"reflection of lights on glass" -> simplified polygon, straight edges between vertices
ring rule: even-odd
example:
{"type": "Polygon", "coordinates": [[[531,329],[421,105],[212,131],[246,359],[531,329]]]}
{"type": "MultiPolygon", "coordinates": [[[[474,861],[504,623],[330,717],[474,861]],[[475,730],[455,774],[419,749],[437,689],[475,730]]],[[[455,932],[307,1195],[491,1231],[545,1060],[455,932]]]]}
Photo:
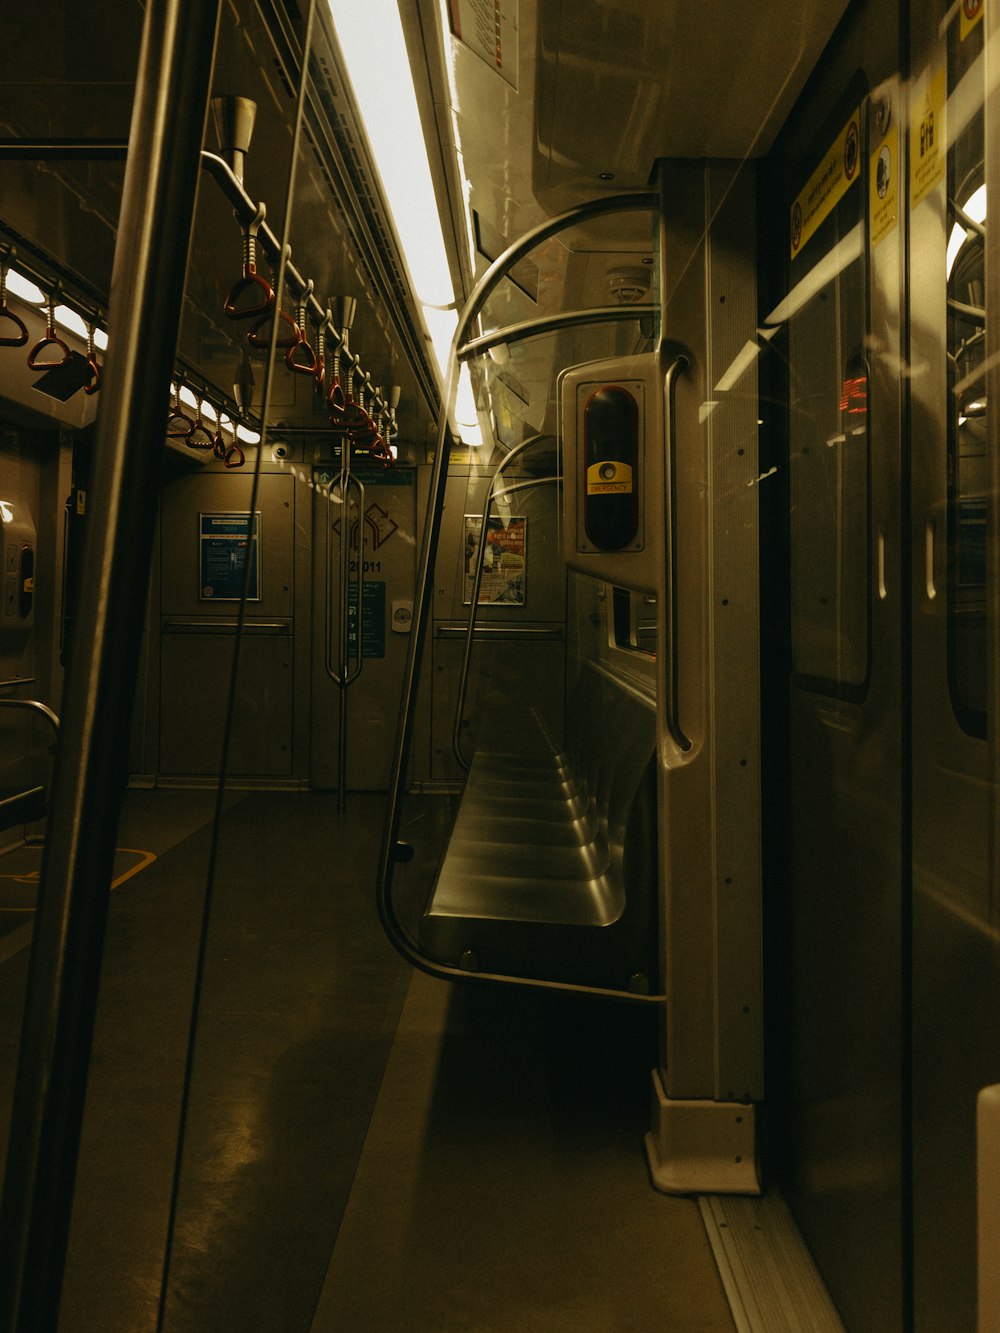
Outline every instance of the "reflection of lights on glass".
{"type": "MultiPolygon", "coordinates": [[[[755,361],[761,350],[757,342],[752,340],[748,340],[715,386],[715,392],[719,394],[728,392],[755,361]]],[[[765,335],[769,340],[773,335],[775,330],[764,330],[765,335]]]]}
{"type": "MultiPolygon", "coordinates": [[[[975,223],[985,223],[987,206],[986,189],[985,184],[978,188],[962,206],[963,210],[975,223]]],[[[949,279],[957,256],[969,234],[961,223],[956,222],[950,235],[946,255],[946,274],[949,279]]]]}
{"type": "Polygon", "coordinates": [[[767,325],[775,328],[788,321],[830,282],[863,254],[864,238],[863,224],[859,222],[797,283],[770,313],[764,322],[765,329],[758,329],[758,335],[766,335],[767,325]]]}
{"type": "Polygon", "coordinates": [[[259,444],[261,438],[259,434],[242,425],[237,427],[236,434],[237,438],[243,442],[250,445],[255,445],[259,444]]]}
{"type": "Polygon", "coordinates": [[[840,411],[853,415],[865,415],[867,411],[867,375],[862,375],[845,378],[842,385],[840,403],[840,411]]]}
{"type": "Polygon", "coordinates": [[[15,514],[14,506],[7,502],[0,500],[0,518],[6,523],[14,522],[15,514]]]}
{"type": "Polygon", "coordinates": [[[463,443],[470,447],[478,448],[482,446],[483,442],[469,368],[467,364],[463,364],[460,373],[455,410],[455,419],[463,443]]]}

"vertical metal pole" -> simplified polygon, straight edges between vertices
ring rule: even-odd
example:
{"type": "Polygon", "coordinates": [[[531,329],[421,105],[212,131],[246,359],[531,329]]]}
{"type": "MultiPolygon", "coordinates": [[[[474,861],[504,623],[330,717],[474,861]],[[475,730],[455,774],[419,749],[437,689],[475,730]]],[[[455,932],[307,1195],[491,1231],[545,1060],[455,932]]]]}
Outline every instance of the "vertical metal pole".
{"type": "MultiPolygon", "coordinates": [[[[342,437],[340,483],[341,505],[339,607],[338,753],[338,783],[337,806],[338,815],[345,813],[348,758],[348,713],[349,635],[351,510],[350,501],[351,449],[350,438],[346,434],[342,437]]],[[[359,630],[361,609],[359,596],[356,623],[359,630]]]]}
{"type": "Polygon", "coordinates": [[[221,0],[147,0],[111,286],[108,347],[97,433],[88,540],[81,583],[79,617],[68,670],[27,995],[0,1220],[0,1328],[8,1333],[56,1327],[89,1062],[120,799],[127,775],[128,743],[157,502],[164,419],[175,349],[221,0]]]}

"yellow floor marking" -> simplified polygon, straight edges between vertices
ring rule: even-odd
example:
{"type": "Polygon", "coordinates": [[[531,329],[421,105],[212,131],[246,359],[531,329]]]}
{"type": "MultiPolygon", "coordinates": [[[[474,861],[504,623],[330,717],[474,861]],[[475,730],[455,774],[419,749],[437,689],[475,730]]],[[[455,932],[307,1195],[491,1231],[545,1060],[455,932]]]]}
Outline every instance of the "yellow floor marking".
{"type": "MultiPolygon", "coordinates": [[[[139,861],[114,879],[110,887],[114,890],[157,860],[155,853],[138,849],[121,847],[115,849],[117,854],[121,853],[140,857],[139,861]]],[[[0,880],[10,880],[16,883],[37,885],[40,877],[40,870],[19,873],[0,873],[0,880]]],[[[35,910],[32,908],[24,909],[6,908],[0,907],[3,911],[26,910],[35,910]]],[[[14,850],[24,851],[23,846],[14,850]]],[[[39,845],[38,850],[43,850],[39,845]]]]}
{"type": "Polygon", "coordinates": [[[138,856],[144,858],[138,863],[112,881],[111,888],[113,890],[157,860],[155,853],[129,848],[117,848],[116,851],[138,856]]]}

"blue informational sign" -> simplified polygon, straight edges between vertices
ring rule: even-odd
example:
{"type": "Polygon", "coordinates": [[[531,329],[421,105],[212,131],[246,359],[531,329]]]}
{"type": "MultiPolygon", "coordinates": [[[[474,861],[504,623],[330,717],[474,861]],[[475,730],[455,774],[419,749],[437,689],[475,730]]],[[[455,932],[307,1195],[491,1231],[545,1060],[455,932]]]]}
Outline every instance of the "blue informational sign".
{"type": "Polygon", "coordinates": [[[247,588],[247,600],[261,601],[259,554],[260,512],[254,515],[253,539],[251,544],[249,575],[247,579],[247,555],[250,512],[200,513],[199,520],[199,553],[200,601],[239,601],[243,595],[245,581],[247,588]]]}

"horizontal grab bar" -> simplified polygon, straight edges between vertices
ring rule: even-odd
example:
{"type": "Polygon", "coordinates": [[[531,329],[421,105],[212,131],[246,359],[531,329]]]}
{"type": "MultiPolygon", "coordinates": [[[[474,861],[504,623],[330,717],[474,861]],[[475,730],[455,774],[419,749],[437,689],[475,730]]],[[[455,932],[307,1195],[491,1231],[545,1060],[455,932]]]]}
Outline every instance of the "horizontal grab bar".
{"type": "MultiPolygon", "coordinates": [[[[233,621],[166,621],[162,627],[164,634],[199,635],[236,635],[240,628],[238,621],[234,617],[233,621]]],[[[291,622],[245,622],[242,627],[244,635],[284,637],[291,637],[292,631],[291,622]]]]}
{"type": "MultiPolygon", "coordinates": [[[[475,640],[496,640],[500,639],[517,640],[543,640],[564,641],[566,632],[561,627],[483,626],[475,627],[474,636],[475,640]]],[[[464,639],[468,633],[466,625],[439,625],[434,628],[434,639],[464,639]]]]}

